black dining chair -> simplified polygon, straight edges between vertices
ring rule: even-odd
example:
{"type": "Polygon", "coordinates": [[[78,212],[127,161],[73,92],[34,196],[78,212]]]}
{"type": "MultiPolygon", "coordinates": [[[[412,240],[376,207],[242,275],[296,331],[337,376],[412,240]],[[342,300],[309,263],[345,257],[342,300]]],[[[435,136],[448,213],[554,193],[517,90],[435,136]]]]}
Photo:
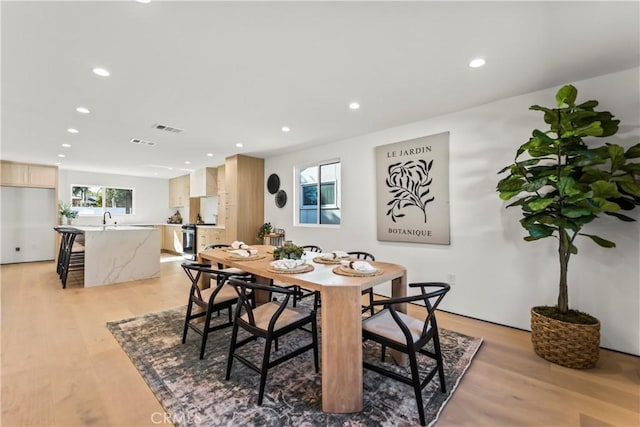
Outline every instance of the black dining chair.
{"type": "MultiPolygon", "coordinates": [[[[210,332],[228,327],[233,324],[232,315],[232,306],[238,302],[236,290],[228,282],[229,278],[234,277],[231,273],[215,269],[208,264],[186,262],[181,265],[191,282],[182,338],[182,344],[186,342],[188,330],[191,329],[202,336],[199,358],[203,360],[208,336],[210,332]],[[228,317],[227,322],[212,324],[212,316],[214,312],[219,312],[224,309],[228,309],[228,317]],[[201,290],[198,284],[203,272],[215,278],[215,283],[212,279],[210,288],[201,290]],[[204,322],[197,323],[192,321],[201,317],[205,317],[204,322]]],[[[252,300],[252,296],[248,296],[248,300],[252,300]]]]}
{"type": "Polygon", "coordinates": [[[233,361],[237,360],[260,375],[260,381],[258,399],[258,405],[262,405],[268,370],[297,356],[309,350],[313,350],[315,372],[319,373],[318,344],[318,336],[315,310],[305,310],[298,308],[288,307],[289,299],[296,294],[295,290],[272,285],[257,284],[234,278],[230,278],[230,284],[235,287],[239,301],[237,305],[227,363],[226,380],[230,379],[233,361]],[[311,334],[311,342],[291,350],[271,361],[271,349],[273,344],[277,352],[277,339],[296,330],[302,330],[311,334]],[[260,338],[264,339],[264,346],[262,352],[261,365],[258,366],[236,351],[242,347],[260,338]],[[252,303],[248,296],[257,291],[264,291],[278,297],[269,302],[256,307],[252,303]],[[238,340],[238,335],[240,328],[251,335],[238,340]],[[310,329],[304,328],[310,324],[310,329]]]}
{"type": "Polygon", "coordinates": [[[438,372],[441,392],[446,393],[443,359],[440,344],[436,319],[436,308],[450,289],[449,284],[438,282],[410,283],[409,288],[420,288],[420,294],[404,297],[389,298],[372,302],[376,306],[380,305],[385,307],[373,315],[363,320],[362,328],[364,341],[370,340],[382,344],[381,363],[374,364],[367,360],[363,360],[364,367],[391,378],[412,386],[414,390],[421,425],[425,426],[425,420],[422,391],[438,372]],[[404,376],[393,370],[384,366],[386,346],[408,355],[411,377],[404,376]],[[396,304],[402,304],[412,302],[424,302],[426,313],[424,319],[417,319],[396,310],[396,304]],[[435,364],[422,379],[418,367],[417,354],[423,355],[435,360],[435,364]],[[428,343],[433,343],[433,351],[425,348],[428,343]]]}
{"type": "MultiPolygon", "coordinates": [[[[370,312],[372,316],[374,313],[374,308],[373,303],[374,299],[373,288],[369,288],[362,291],[362,296],[368,296],[368,305],[362,305],[362,313],[370,312]]],[[[370,261],[375,261],[375,256],[370,253],[362,251],[350,251],[346,253],[348,253],[351,257],[359,260],[370,261]]]]}
{"type": "MultiPolygon", "coordinates": [[[[222,263],[218,263],[218,270],[223,271],[226,273],[236,275],[251,277],[252,275],[238,268],[232,267],[225,267],[222,263]]],[[[231,245],[227,244],[213,244],[206,247],[205,246],[205,250],[217,249],[222,248],[231,248],[231,245]]]]}

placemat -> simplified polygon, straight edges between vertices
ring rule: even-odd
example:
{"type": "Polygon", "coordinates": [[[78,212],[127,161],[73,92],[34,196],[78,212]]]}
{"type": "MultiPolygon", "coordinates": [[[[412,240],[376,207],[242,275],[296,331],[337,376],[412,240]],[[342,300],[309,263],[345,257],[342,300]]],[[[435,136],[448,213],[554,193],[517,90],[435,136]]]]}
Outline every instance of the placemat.
{"type": "Polygon", "coordinates": [[[253,255],[246,257],[229,255],[225,258],[229,260],[240,261],[248,261],[261,259],[265,258],[265,255],[257,254],[253,255]]]}
{"type": "Polygon", "coordinates": [[[309,264],[304,264],[303,266],[297,267],[293,269],[278,269],[271,267],[270,266],[267,270],[272,273],[289,274],[293,274],[309,272],[314,270],[313,266],[309,264]]]}
{"type": "Polygon", "coordinates": [[[378,269],[374,272],[362,272],[356,271],[352,269],[341,266],[336,266],[338,267],[334,267],[332,271],[336,274],[347,276],[355,277],[359,277],[374,276],[380,275],[384,272],[382,269],[378,269]]]}
{"type": "Polygon", "coordinates": [[[322,264],[340,264],[342,260],[343,261],[351,260],[351,258],[350,257],[346,258],[328,259],[320,257],[315,257],[314,259],[313,257],[313,262],[319,263],[322,264]]]}

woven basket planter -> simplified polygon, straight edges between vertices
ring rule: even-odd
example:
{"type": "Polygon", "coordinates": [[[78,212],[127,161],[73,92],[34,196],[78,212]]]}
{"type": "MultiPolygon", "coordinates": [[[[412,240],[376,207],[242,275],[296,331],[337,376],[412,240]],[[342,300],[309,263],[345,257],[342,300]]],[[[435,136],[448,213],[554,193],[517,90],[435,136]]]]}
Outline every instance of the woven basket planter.
{"type": "Polygon", "coordinates": [[[537,313],[532,308],[531,313],[531,335],[534,351],[544,359],[562,366],[580,369],[593,367],[599,359],[600,335],[600,323],[589,325],[574,324],[550,318],[537,313]]]}

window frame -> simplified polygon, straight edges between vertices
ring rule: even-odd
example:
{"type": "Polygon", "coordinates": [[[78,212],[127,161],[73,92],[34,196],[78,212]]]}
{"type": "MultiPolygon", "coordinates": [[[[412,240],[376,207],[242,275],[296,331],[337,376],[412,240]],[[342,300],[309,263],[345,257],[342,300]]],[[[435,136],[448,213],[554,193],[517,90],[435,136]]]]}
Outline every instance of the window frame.
{"type": "Polygon", "coordinates": [[[334,158],[326,160],[303,164],[294,167],[294,183],[295,187],[294,196],[294,225],[304,227],[318,227],[339,228],[342,222],[342,216],[340,215],[340,223],[324,223],[320,222],[322,218],[321,214],[323,209],[331,210],[336,209],[341,213],[341,194],[342,166],[340,158],[334,158]],[[321,167],[338,163],[339,169],[335,180],[325,182],[333,185],[333,191],[334,203],[326,204],[322,204],[322,182],[321,167]],[[318,174],[318,182],[313,184],[301,184],[301,171],[316,166],[318,174]],[[315,204],[304,204],[303,188],[313,186],[317,189],[315,204]],[[317,222],[313,223],[301,222],[301,212],[305,210],[310,210],[314,208],[316,212],[317,222]]]}
{"type": "MultiPolygon", "coordinates": [[[[70,197],[71,210],[77,212],[79,217],[98,217],[103,216],[106,211],[109,211],[116,215],[130,216],[135,214],[135,189],[130,187],[124,187],[104,185],[71,184],[70,197]],[[74,194],[74,189],[79,187],[92,188],[100,189],[102,204],[101,206],[89,207],[95,211],[100,209],[100,213],[90,213],[82,212],[82,206],[73,206],[74,194]],[[131,204],[130,213],[124,212],[113,212],[113,208],[106,206],[107,197],[106,196],[107,190],[123,190],[131,192],[131,204]]],[[[126,211],[126,206],[124,208],[126,211]]]]}

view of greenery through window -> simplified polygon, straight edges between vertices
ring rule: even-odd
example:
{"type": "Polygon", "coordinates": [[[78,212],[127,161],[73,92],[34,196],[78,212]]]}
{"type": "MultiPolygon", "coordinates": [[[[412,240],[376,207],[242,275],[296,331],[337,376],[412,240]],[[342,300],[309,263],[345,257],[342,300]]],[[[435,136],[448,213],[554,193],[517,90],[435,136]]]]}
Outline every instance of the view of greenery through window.
{"type": "Polygon", "coordinates": [[[340,162],[332,162],[309,166],[299,169],[299,198],[298,207],[300,224],[340,224],[340,162]]]}
{"type": "Polygon", "coordinates": [[[133,189],[127,189],[96,186],[87,186],[73,185],[72,191],[71,209],[77,211],[80,216],[101,215],[107,210],[113,215],[128,215],[133,213],[133,189]]]}

